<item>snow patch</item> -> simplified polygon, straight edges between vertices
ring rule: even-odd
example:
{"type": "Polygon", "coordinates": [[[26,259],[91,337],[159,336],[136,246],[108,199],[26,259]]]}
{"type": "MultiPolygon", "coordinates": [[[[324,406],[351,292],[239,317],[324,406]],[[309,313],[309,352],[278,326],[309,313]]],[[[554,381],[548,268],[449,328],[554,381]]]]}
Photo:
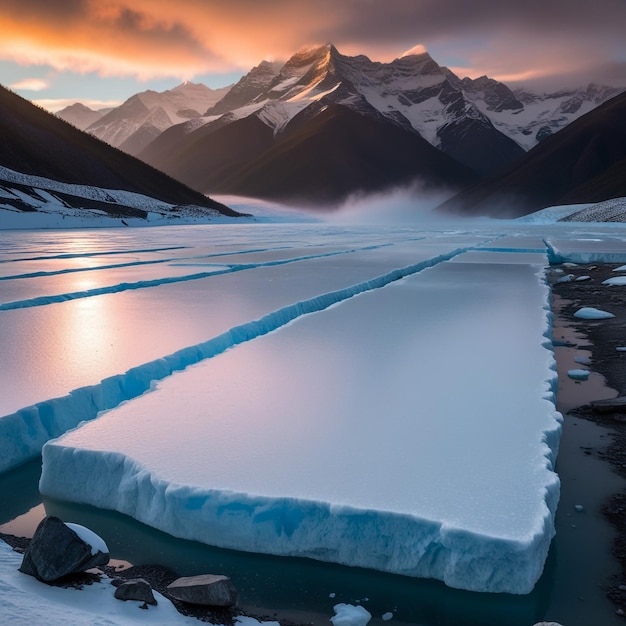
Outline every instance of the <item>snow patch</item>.
{"type": "Polygon", "coordinates": [[[65,522],[65,525],[72,530],[87,544],[91,546],[91,554],[95,555],[99,553],[108,554],[109,550],[104,540],[91,530],[81,525],[69,522],[65,522]]]}

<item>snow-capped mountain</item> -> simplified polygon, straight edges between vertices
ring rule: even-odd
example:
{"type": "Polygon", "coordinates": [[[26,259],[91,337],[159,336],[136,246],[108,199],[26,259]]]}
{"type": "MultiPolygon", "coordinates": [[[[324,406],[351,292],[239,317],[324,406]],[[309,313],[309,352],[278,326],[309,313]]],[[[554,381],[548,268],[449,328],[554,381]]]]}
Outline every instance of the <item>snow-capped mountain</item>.
{"type": "MultiPolygon", "coordinates": [[[[577,89],[538,94],[523,90],[512,91],[516,102],[521,106],[507,108],[500,110],[488,100],[489,91],[485,90],[484,95],[477,93],[473,100],[474,104],[487,115],[499,130],[513,139],[526,150],[533,148],[538,143],[621,92],[622,88],[591,84],[577,89]]],[[[474,87],[469,79],[462,79],[467,93],[471,93],[474,87]]],[[[486,83],[491,80],[484,77],[472,83],[486,83]]]]}
{"type": "Polygon", "coordinates": [[[52,189],[59,205],[70,207],[84,206],[83,198],[89,198],[89,208],[101,209],[106,213],[123,213],[124,208],[137,209],[136,205],[124,205],[124,197],[136,196],[149,197],[149,205],[161,204],[176,207],[194,205],[202,210],[217,211],[229,215],[237,215],[234,211],[191,189],[133,157],[80,130],[0,86],[0,167],[7,168],[0,178],[0,187],[4,186],[3,179],[10,180],[4,174],[11,170],[10,188],[5,187],[1,204],[10,206],[19,211],[31,211],[49,202],[52,189]],[[77,187],[100,188],[101,196],[85,195],[77,187]],[[35,181],[25,179],[34,176],[41,180],[35,181]],[[114,196],[105,190],[118,190],[114,196]],[[56,180],[57,188],[50,182],[56,180]]]}
{"type": "MultiPolygon", "coordinates": [[[[137,156],[204,192],[236,193],[284,199],[304,196],[310,202],[333,200],[361,190],[372,190],[391,185],[418,181],[429,186],[457,189],[479,175],[484,175],[524,154],[522,147],[498,130],[465,95],[458,80],[426,54],[410,55],[387,64],[371,62],[366,56],[344,57],[332,44],[300,50],[282,66],[263,62],[240,80],[221,101],[205,111],[206,125],[194,129],[187,125],[169,128],[137,156]]],[[[515,98],[504,85],[505,100],[515,98]]]]}
{"type": "MultiPolygon", "coordinates": [[[[135,155],[167,128],[201,116],[204,111],[223,98],[228,91],[229,87],[214,90],[202,84],[186,82],[170,90],[159,92],[148,90],[133,96],[120,105],[94,121],[83,129],[108,143],[129,153],[135,155]]],[[[66,120],[68,116],[61,116],[66,120]]]]}
{"type": "MultiPolygon", "coordinates": [[[[281,67],[263,62],[240,81],[223,100],[207,111],[208,116],[232,111],[239,118],[254,112],[278,133],[302,110],[316,102],[340,104],[360,113],[416,131],[430,143],[462,163],[483,175],[523,154],[521,148],[494,127],[487,115],[481,112],[466,95],[458,78],[440,66],[426,53],[406,56],[389,63],[372,62],[365,56],[350,57],[342,55],[332,44],[300,50],[281,67]]],[[[514,99],[513,94],[502,84],[503,99],[514,99]]]]}
{"type": "Polygon", "coordinates": [[[440,162],[436,172],[426,167],[424,154],[417,148],[413,148],[423,156],[417,161],[408,155],[399,165],[392,156],[382,165],[380,155],[389,153],[390,140],[381,129],[393,134],[395,143],[403,132],[423,140],[478,176],[487,176],[516,161],[532,146],[616,93],[618,89],[593,87],[546,96],[512,91],[508,86],[487,77],[461,79],[448,69],[437,64],[428,53],[410,54],[389,63],[374,62],[364,56],[344,56],[331,44],[302,49],[282,65],[265,61],[252,69],[222,99],[204,112],[204,116],[167,130],[136,155],[203,192],[237,193],[277,198],[291,197],[307,188],[312,202],[378,185],[394,184],[411,178],[454,189],[469,179],[440,162]],[[368,120],[369,126],[358,131],[376,136],[381,144],[368,142],[369,158],[355,144],[354,153],[340,143],[349,139],[350,131],[335,131],[335,136],[314,141],[310,132],[325,132],[338,121],[337,105],[363,117],[353,130],[368,120]],[[390,171],[391,161],[404,172],[401,176],[390,171]],[[354,170],[357,162],[364,169],[360,179],[354,170]],[[320,152],[314,160],[311,155],[314,142],[320,152]],[[333,174],[319,175],[334,163],[333,174]]]}
{"type": "Polygon", "coordinates": [[[461,79],[426,53],[406,55],[389,63],[374,62],[364,56],[343,56],[332,44],[301,49],[284,64],[263,61],[233,86],[217,92],[189,82],[165,93],[141,92],[90,125],[87,131],[157,167],[203,193],[232,193],[286,200],[305,197],[311,203],[341,198],[355,192],[418,181],[429,186],[457,190],[472,180],[491,175],[521,158],[528,149],[617,93],[619,89],[594,86],[549,95],[512,90],[504,84],[487,77],[461,79]],[[422,142],[428,143],[438,155],[425,149],[422,142]],[[392,156],[392,149],[405,151],[392,156]],[[347,125],[337,128],[340,119],[347,125]]]}
{"type": "Polygon", "coordinates": [[[80,130],[84,130],[105,115],[107,111],[97,111],[92,109],[81,103],[77,102],[64,108],[56,113],[57,117],[58,117],[80,129],[80,130]]]}
{"type": "Polygon", "coordinates": [[[511,217],[522,215],[550,206],[569,204],[595,203],[626,196],[626,92],[615,96],[538,144],[513,165],[475,186],[462,192],[442,205],[441,209],[466,214],[485,214],[511,217]]]}
{"type": "Polygon", "coordinates": [[[328,45],[299,51],[282,68],[264,61],[242,79],[208,114],[234,112],[239,116],[249,114],[252,109],[266,109],[262,114],[279,129],[294,115],[312,101],[338,90],[329,100],[345,104],[351,99],[353,108],[365,102],[383,115],[402,124],[408,123],[433,145],[479,169],[486,169],[477,164],[475,151],[467,157],[455,137],[462,134],[465,143],[474,134],[497,136],[492,127],[514,141],[526,152],[543,139],[622,91],[620,88],[592,85],[573,90],[536,94],[522,90],[513,91],[504,84],[487,77],[460,79],[448,69],[437,64],[428,53],[408,55],[388,63],[371,62],[366,56],[349,57],[340,54],[334,46],[328,45]],[[283,102],[283,107],[266,106],[275,102],[283,102]]]}

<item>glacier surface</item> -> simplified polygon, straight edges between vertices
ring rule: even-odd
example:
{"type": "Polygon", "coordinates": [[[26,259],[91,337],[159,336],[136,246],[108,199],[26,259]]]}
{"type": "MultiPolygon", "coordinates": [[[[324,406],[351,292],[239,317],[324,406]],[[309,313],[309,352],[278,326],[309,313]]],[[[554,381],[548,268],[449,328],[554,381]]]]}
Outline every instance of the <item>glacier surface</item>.
{"type": "Polygon", "coordinates": [[[547,338],[550,328],[546,286],[541,269],[531,265],[440,264],[379,289],[371,290],[207,360],[158,384],[155,389],[44,446],[41,490],[45,495],[117,510],[174,535],[228,548],[318,559],[413,576],[439,578],[452,587],[495,592],[529,593],[540,574],[551,538],[559,484],[553,469],[561,422],[552,402],[556,376],[547,338]],[[107,476],[94,488],[92,476],[107,476]]]}
{"type": "Polygon", "coordinates": [[[553,470],[561,422],[553,407],[555,375],[550,342],[549,290],[542,275],[548,260],[577,262],[591,250],[596,261],[615,259],[626,233],[617,226],[536,225],[484,220],[473,222],[397,226],[308,223],[92,231],[0,233],[0,332],[5,349],[0,367],[0,472],[24,462],[45,448],[41,490],[52,497],[121,510],[175,535],[239,549],[296,555],[445,580],[452,587],[525,593],[539,576],[552,534],[559,482],[553,470]]]}

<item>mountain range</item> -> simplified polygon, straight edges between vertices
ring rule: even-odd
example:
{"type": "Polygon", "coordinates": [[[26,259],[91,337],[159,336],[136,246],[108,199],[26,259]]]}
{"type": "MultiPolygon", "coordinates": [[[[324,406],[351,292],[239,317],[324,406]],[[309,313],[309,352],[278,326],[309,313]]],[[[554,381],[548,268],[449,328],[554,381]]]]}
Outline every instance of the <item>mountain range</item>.
{"type": "Polygon", "coordinates": [[[58,113],[61,117],[148,163],[201,192],[246,195],[311,205],[337,204],[350,195],[416,183],[422,188],[443,189],[450,193],[463,190],[523,158],[530,149],[619,92],[619,88],[591,85],[579,89],[545,94],[516,91],[490,78],[461,79],[448,69],[437,64],[428,53],[411,54],[387,63],[371,62],[366,56],[344,56],[331,44],[300,50],[284,64],[263,61],[233,86],[218,91],[188,82],[162,94],[151,91],[136,94],[120,106],[90,121],[88,111],[74,106],[58,113]]]}
{"type": "MultiPolygon", "coordinates": [[[[216,211],[225,215],[236,216],[236,212],[190,188],[139,160],[74,127],[1,86],[0,89],[0,166],[22,175],[39,177],[72,185],[96,187],[103,190],[98,204],[92,199],[91,206],[113,214],[124,214],[125,209],[132,208],[131,214],[136,214],[135,207],[125,207],[108,195],[105,190],[129,192],[142,195],[174,207],[194,207],[198,211],[207,210],[210,214],[216,211]]],[[[84,199],[78,194],[58,192],[57,198],[69,206],[84,206],[84,199]]],[[[7,201],[19,210],[32,210],[32,203],[9,198],[16,195],[11,191],[7,201]]],[[[11,180],[12,189],[29,194],[32,186],[29,182],[22,188],[18,188],[19,179],[11,180]]]]}
{"type": "Polygon", "coordinates": [[[440,209],[463,214],[485,214],[508,217],[523,215],[541,208],[555,205],[599,202],[612,198],[626,197],[626,91],[616,96],[580,118],[539,144],[520,159],[497,174],[469,188],[441,205],[440,209]]]}

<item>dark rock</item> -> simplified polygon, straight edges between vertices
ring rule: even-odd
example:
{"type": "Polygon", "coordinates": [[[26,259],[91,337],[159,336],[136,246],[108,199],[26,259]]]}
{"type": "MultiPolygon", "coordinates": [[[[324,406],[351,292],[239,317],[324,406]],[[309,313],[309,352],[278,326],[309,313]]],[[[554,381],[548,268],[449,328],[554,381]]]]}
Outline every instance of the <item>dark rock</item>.
{"type": "Polygon", "coordinates": [[[230,578],[220,575],[205,574],[196,576],[179,578],[167,586],[167,591],[170,596],[178,600],[189,603],[210,606],[233,606],[237,600],[237,591],[230,578]]]}
{"type": "Polygon", "coordinates": [[[626,396],[621,396],[616,398],[608,399],[591,401],[590,405],[594,411],[602,413],[613,412],[626,412],[626,396]]]}
{"type": "Polygon", "coordinates": [[[116,589],[114,595],[115,598],[121,600],[134,600],[146,603],[152,605],[158,605],[150,585],[146,580],[139,578],[141,579],[133,579],[122,582],[116,589]]]}
{"type": "Polygon", "coordinates": [[[92,547],[82,539],[71,529],[56,517],[45,517],[39,525],[25,553],[19,571],[35,577],[43,582],[53,582],[67,575],[82,572],[94,567],[105,565],[109,562],[109,554],[98,551],[94,556],[92,552],[92,547]]]}

